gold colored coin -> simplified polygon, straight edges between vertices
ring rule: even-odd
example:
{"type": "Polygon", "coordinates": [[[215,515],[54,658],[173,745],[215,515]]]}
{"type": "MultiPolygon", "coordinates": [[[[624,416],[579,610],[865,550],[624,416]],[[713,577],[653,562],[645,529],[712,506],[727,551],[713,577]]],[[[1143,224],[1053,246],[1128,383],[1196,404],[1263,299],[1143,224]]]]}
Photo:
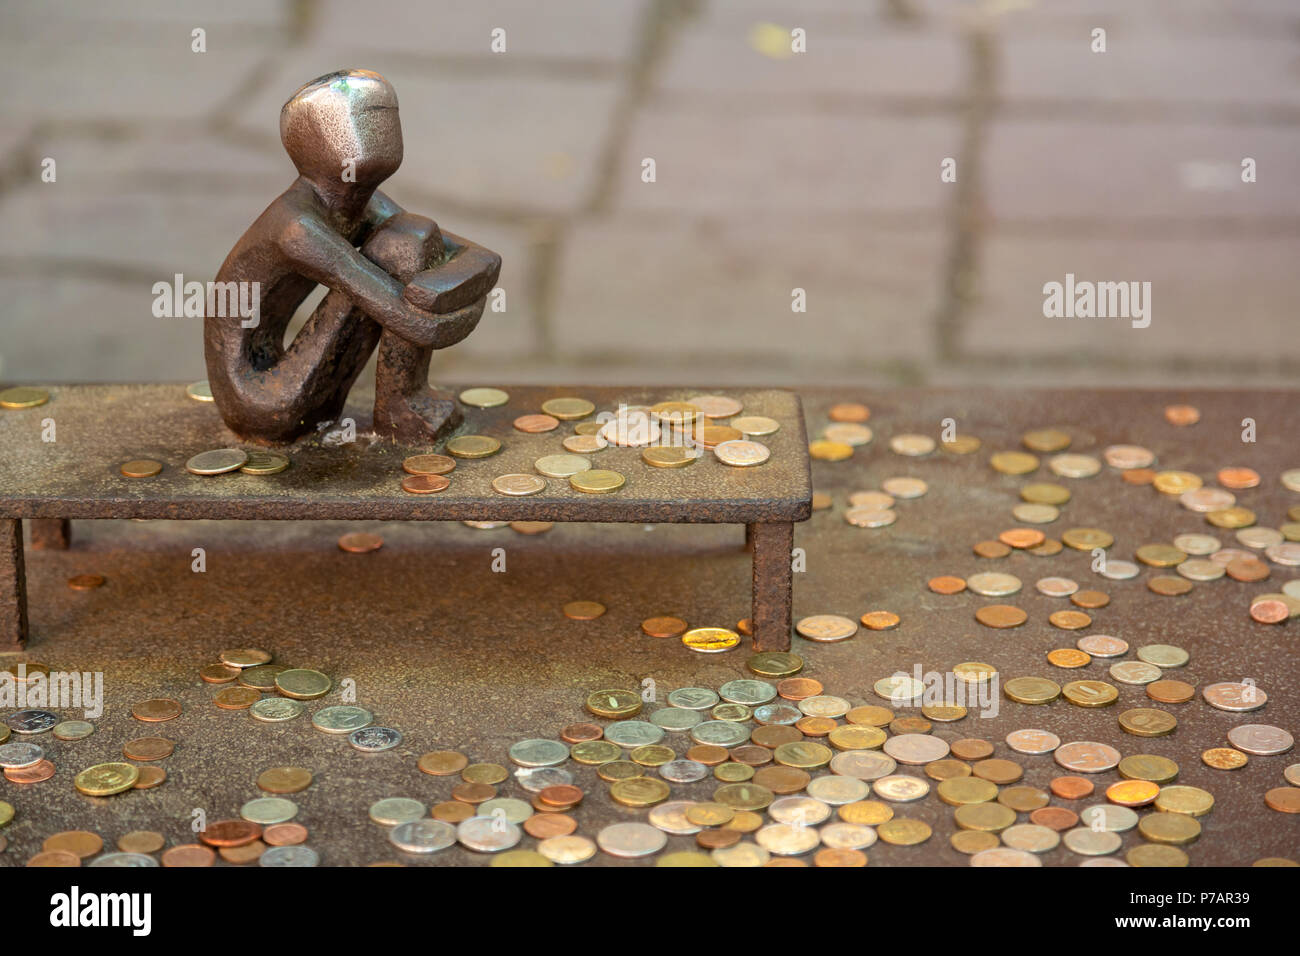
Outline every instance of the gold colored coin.
{"type": "Polygon", "coordinates": [[[1144,815],[1138,822],[1139,833],[1150,842],[1177,846],[1189,844],[1198,838],[1202,829],[1200,823],[1193,817],[1176,812],[1163,812],[1144,815]]]}
{"type": "Polygon", "coordinates": [[[284,696],[300,700],[318,699],[328,693],[332,686],[332,682],[328,676],[315,670],[305,669],[292,669],[281,672],[275,679],[276,689],[284,696]]]}
{"type": "Polygon", "coordinates": [[[1159,786],[1149,781],[1143,780],[1125,780],[1110,785],[1106,791],[1106,798],[1117,805],[1128,807],[1135,807],[1146,806],[1155,800],[1160,790],[1159,786]]]}
{"type": "Polygon", "coordinates": [[[679,426],[689,425],[697,420],[701,414],[701,410],[691,403],[678,401],[665,401],[653,405],[650,409],[651,414],[664,424],[679,426]]]}
{"type": "Polygon", "coordinates": [[[586,701],[586,710],[597,716],[610,719],[619,719],[633,716],[642,710],[642,700],[639,694],[631,691],[614,689],[596,691],[589,695],[586,701]]]}
{"type": "Polygon", "coordinates": [[[954,454],[963,455],[971,454],[979,450],[982,444],[979,438],[967,435],[958,435],[949,440],[945,439],[940,442],[940,446],[943,451],[954,454]]]}
{"type": "Polygon", "coordinates": [[[826,766],[835,754],[830,747],[811,741],[782,744],[773,751],[773,760],[784,766],[807,770],[826,766]]]}
{"type": "Polygon", "coordinates": [[[0,407],[11,409],[22,409],[40,406],[48,402],[50,396],[47,390],[40,388],[19,386],[6,389],[0,392],[0,407]]]}
{"type": "Polygon", "coordinates": [[[1189,865],[1189,857],[1184,851],[1174,846],[1149,843],[1136,846],[1127,851],[1125,859],[1131,867],[1147,867],[1170,868],[1185,867],[1189,865]]]}
{"type": "Polygon", "coordinates": [[[812,458],[818,460],[834,462],[846,460],[853,455],[853,446],[841,442],[819,439],[809,443],[809,453],[812,458]]]}
{"type": "Polygon", "coordinates": [[[960,806],[991,801],[998,797],[998,786],[992,782],[976,776],[961,776],[943,780],[937,786],[936,793],[943,802],[953,806],[960,806]]]}
{"type": "Polygon", "coordinates": [[[877,825],[877,835],[880,840],[891,845],[910,846],[919,844],[928,839],[932,833],[931,827],[922,821],[904,818],[894,818],[877,825]]]}
{"type": "Polygon", "coordinates": [[[1113,535],[1101,529],[1084,527],[1069,529],[1062,533],[1061,540],[1065,545],[1078,550],[1090,551],[1096,548],[1109,548],[1114,542],[1113,535]]]}
{"type": "Polygon", "coordinates": [[[424,773],[436,776],[452,775],[461,772],[468,764],[468,758],[463,754],[452,751],[437,751],[426,753],[420,757],[417,763],[418,769],[424,773]]]}
{"type": "Polygon", "coordinates": [[[1229,508],[1211,512],[1206,515],[1207,522],[1217,527],[1225,529],[1241,529],[1253,526],[1257,520],[1257,515],[1249,509],[1239,506],[1229,508]]]}
{"type": "Polygon", "coordinates": [[[499,452],[502,446],[499,440],[490,436],[480,435],[461,435],[448,440],[444,448],[449,454],[458,458],[471,459],[480,459],[488,457],[499,452]]]}
{"type": "Polygon", "coordinates": [[[1066,488],[1058,484],[1044,482],[1027,484],[1021,488],[1020,495],[1023,501],[1033,504],[1060,506],[1065,504],[1071,499],[1071,492],[1066,488]]]}
{"type": "Polygon", "coordinates": [[[882,801],[864,800],[843,805],[838,808],[837,815],[845,822],[873,826],[877,826],[893,818],[894,812],[890,806],[882,801]]]}
{"type": "Polygon", "coordinates": [[[1216,769],[1225,770],[1239,769],[1248,763],[1249,757],[1244,753],[1233,748],[1220,747],[1205,750],[1202,754],[1202,759],[1205,764],[1216,769]]]}
{"type": "Polygon", "coordinates": [[[462,403],[479,408],[489,408],[496,407],[506,404],[509,397],[507,393],[499,389],[487,387],[479,387],[463,390],[458,397],[462,403]]]}
{"type": "Polygon", "coordinates": [[[950,843],[953,848],[965,854],[970,855],[1001,846],[1001,841],[998,835],[989,831],[973,830],[958,830],[950,836],[950,843]]]}
{"type": "Polygon", "coordinates": [[[1068,701],[1078,706],[1093,708],[1107,706],[1115,702],[1119,695],[1118,689],[1106,682],[1094,680],[1082,680],[1066,683],[1062,689],[1062,693],[1068,701]]]}
{"type": "Polygon", "coordinates": [[[161,463],[148,459],[135,459],[123,463],[120,467],[121,474],[127,477],[136,478],[152,477],[160,473],[163,467],[161,463]]]}
{"type": "Polygon", "coordinates": [[[629,758],[639,765],[647,767],[655,767],[662,766],[676,758],[676,753],[671,748],[660,745],[645,745],[634,749],[629,754],[629,758]]]}
{"type": "Polygon", "coordinates": [[[301,792],[311,785],[313,778],[312,772],[304,768],[296,767],[274,767],[264,771],[256,778],[256,785],[265,792],[276,794],[287,794],[301,792]]]}
{"type": "Polygon", "coordinates": [[[1072,440],[1070,435],[1062,430],[1050,428],[1027,431],[1022,437],[1022,442],[1027,449],[1043,453],[1050,453],[1063,451],[1070,446],[1072,440]]]}
{"type": "Polygon", "coordinates": [[[133,788],[139,776],[139,769],[133,765],[125,763],[105,763],[93,766],[79,773],[74,780],[74,785],[80,792],[93,796],[108,796],[120,793],[133,788]]]}
{"type": "Polygon", "coordinates": [[[1061,695],[1061,687],[1054,682],[1043,678],[1033,677],[1021,677],[1009,680],[1005,683],[1003,689],[1006,696],[1012,700],[1019,703],[1037,705],[1049,703],[1061,695]]]}
{"type": "Polygon", "coordinates": [[[1179,766],[1172,760],[1158,755],[1138,754],[1125,757],[1119,762],[1117,769],[1120,776],[1126,779],[1145,781],[1161,786],[1171,783],[1178,776],[1179,766]]]}
{"type": "Polygon", "coordinates": [[[715,627],[701,627],[688,630],[681,638],[683,644],[693,650],[704,653],[720,653],[734,648],[740,644],[740,636],[735,632],[725,628],[715,627]]]}
{"type": "Polygon", "coordinates": [[[996,802],[981,802],[959,806],[954,812],[954,821],[960,829],[977,830],[997,833],[1016,823],[1017,813],[1008,807],[996,802]]]}
{"type": "Polygon", "coordinates": [[[573,475],[569,478],[570,484],[576,491],[592,494],[607,494],[616,491],[625,484],[625,477],[616,471],[601,469],[592,469],[573,475]]]}
{"type": "Polygon", "coordinates": [[[1059,610],[1049,615],[1049,622],[1060,629],[1071,630],[1076,630],[1088,627],[1092,622],[1091,618],[1086,612],[1071,610],[1059,610]]]}
{"type": "Polygon", "coordinates": [[[193,400],[210,403],[216,401],[211,390],[210,383],[206,380],[196,382],[192,383],[186,387],[186,395],[193,400]]]}
{"type": "Polygon", "coordinates": [[[698,449],[674,445],[654,445],[642,449],[641,457],[644,462],[652,467],[672,469],[685,467],[691,465],[702,457],[698,449]]]}
{"type": "Polygon", "coordinates": [[[548,400],[542,403],[541,408],[542,412],[557,419],[565,421],[582,419],[592,414],[596,406],[588,400],[576,397],[561,397],[548,400]]]}
{"type": "Polygon", "coordinates": [[[1153,708],[1136,708],[1122,713],[1118,718],[1121,729],[1136,736],[1149,737],[1163,736],[1174,732],[1177,726],[1177,720],[1169,713],[1153,708]]]}
{"type": "Polygon", "coordinates": [[[1168,814],[1200,817],[1209,813],[1214,805],[1214,797],[1209,792],[1194,786],[1177,785],[1163,787],[1155,802],[1156,809],[1168,814]]]}
{"type": "Polygon", "coordinates": [[[887,630],[898,626],[901,619],[897,614],[887,611],[871,611],[863,614],[860,618],[861,624],[871,630],[887,630]]]}
{"type": "Polygon", "coordinates": [[[477,763],[466,766],[460,773],[463,782],[493,786],[507,780],[509,776],[508,770],[499,764],[489,763],[477,763]]]}
{"type": "Polygon", "coordinates": [[[995,452],[990,459],[990,465],[998,472],[1009,475],[1019,475],[1031,473],[1039,467],[1039,459],[1034,455],[1028,453],[1015,451],[995,452]]]}
{"type": "Polygon", "coordinates": [[[799,655],[789,652],[760,652],[751,656],[747,662],[747,666],[753,673],[770,678],[782,678],[791,676],[800,672],[804,666],[804,661],[799,655]]]}
{"type": "Polygon", "coordinates": [[[1047,656],[1048,661],[1055,666],[1063,668],[1072,669],[1083,667],[1091,663],[1092,659],[1090,655],[1082,651],[1072,648],[1061,648],[1049,652],[1047,656]]]}
{"type": "Polygon", "coordinates": [[[270,476],[284,471],[290,466],[291,461],[287,456],[277,453],[260,449],[248,452],[247,460],[239,469],[241,473],[256,476],[270,476]]]}
{"type": "Polygon", "coordinates": [[[732,427],[749,436],[760,437],[773,434],[779,430],[780,426],[776,420],[763,416],[750,415],[736,418],[731,421],[732,427]]]}
{"type": "Polygon", "coordinates": [[[1173,567],[1188,559],[1188,555],[1180,549],[1170,545],[1156,543],[1141,546],[1136,550],[1135,555],[1138,561],[1153,567],[1173,567]]]}
{"type": "Polygon", "coordinates": [[[1164,471],[1156,474],[1151,484],[1159,491],[1170,496],[1177,496],[1202,487],[1204,481],[1198,476],[1189,472],[1179,471],[1164,471]]]}

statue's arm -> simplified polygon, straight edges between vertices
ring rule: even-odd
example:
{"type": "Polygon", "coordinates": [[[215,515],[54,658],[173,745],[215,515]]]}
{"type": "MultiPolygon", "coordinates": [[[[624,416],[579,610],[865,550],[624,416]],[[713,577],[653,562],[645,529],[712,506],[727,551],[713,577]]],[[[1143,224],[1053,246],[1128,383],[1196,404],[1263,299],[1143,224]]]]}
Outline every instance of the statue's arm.
{"type": "Polygon", "coordinates": [[[434,317],[403,297],[403,285],[381,268],[368,260],[347,241],[324,224],[308,218],[297,218],[286,228],[280,250],[296,271],[330,289],[342,291],[361,309],[380,324],[413,344],[424,346],[432,345],[437,336],[434,317]]]}
{"type": "Polygon", "coordinates": [[[498,279],[502,260],[495,252],[454,234],[443,232],[442,236],[446,257],[437,267],[425,271],[414,277],[405,289],[405,297],[419,307],[435,314],[446,314],[473,304],[488,294],[494,287],[498,279]]]}

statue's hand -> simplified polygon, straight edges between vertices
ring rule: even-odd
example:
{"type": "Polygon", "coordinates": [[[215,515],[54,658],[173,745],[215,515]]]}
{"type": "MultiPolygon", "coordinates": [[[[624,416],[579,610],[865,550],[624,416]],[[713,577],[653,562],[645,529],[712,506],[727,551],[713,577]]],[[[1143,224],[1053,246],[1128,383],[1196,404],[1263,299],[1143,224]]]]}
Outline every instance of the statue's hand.
{"type": "Polygon", "coordinates": [[[450,259],[433,268],[420,272],[404,288],[404,298],[410,303],[426,311],[441,315],[453,313],[481,302],[496,284],[501,264],[500,256],[480,246],[458,247],[450,259]]]}

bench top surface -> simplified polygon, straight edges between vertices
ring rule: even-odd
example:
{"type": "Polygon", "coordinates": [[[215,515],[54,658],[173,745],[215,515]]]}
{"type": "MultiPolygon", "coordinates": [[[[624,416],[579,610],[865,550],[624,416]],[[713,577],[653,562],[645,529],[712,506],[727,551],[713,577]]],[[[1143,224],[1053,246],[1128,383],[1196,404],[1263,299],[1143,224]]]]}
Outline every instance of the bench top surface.
{"type": "Polygon", "coordinates": [[[465,421],[455,434],[486,434],[501,440],[503,450],[486,459],[458,460],[445,492],[419,495],[402,491],[402,460],[410,454],[443,450],[441,446],[409,447],[378,439],[369,430],[369,400],[357,394],[342,416],[356,421],[357,441],[336,445],[314,435],[279,450],[291,459],[291,466],[280,474],[196,476],[185,471],[186,460],[201,451],[226,447],[256,447],[239,441],[224,425],[214,404],[189,399],[183,385],[50,386],[51,401],[36,408],[0,411],[0,516],[12,518],[93,518],[616,521],[642,523],[799,521],[811,514],[811,488],[806,435],[798,396],[784,390],[501,386],[511,396],[504,406],[486,409],[461,405],[465,421]],[[756,439],[771,448],[771,458],[762,465],[742,468],[725,465],[709,451],[687,468],[667,469],[645,465],[638,449],[612,446],[589,456],[594,467],[623,473],[626,485],[612,494],[588,494],[572,489],[567,479],[547,478],[548,490],[528,497],[506,497],[492,490],[491,480],[506,473],[536,473],[532,463],[544,455],[563,453],[562,439],[574,433],[575,422],[563,422],[552,432],[527,434],[512,427],[516,416],[540,412],[542,403],[554,397],[579,396],[596,403],[596,415],[626,405],[648,405],[704,393],[729,395],[744,403],[743,415],[764,415],[780,423],[777,433],[756,439]],[[164,471],[151,478],[127,478],[120,473],[121,463],[142,457],[159,461],[164,471]],[[53,420],[55,441],[43,441],[46,420],[53,420]]]}

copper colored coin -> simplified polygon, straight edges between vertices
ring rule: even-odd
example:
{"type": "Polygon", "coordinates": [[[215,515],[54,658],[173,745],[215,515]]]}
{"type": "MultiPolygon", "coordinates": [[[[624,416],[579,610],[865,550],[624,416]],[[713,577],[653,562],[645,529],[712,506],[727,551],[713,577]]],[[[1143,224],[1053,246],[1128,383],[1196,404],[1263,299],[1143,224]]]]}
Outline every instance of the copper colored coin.
{"type": "Polygon", "coordinates": [[[123,752],[125,757],[130,760],[147,761],[161,760],[171,755],[174,750],[174,743],[166,738],[154,737],[143,737],[128,742],[124,745],[123,752]]]}
{"type": "Polygon", "coordinates": [[[465,755],[455,751],[434,751],[423,754],[417,762],[417,767],[421,772],[435,776],[448,776],[458,774],[468,766],[470,760],[465,755]]]}
{"type": "Polygon", "coordinates": [[[1008,605],[995,604],[982,607],[976,610],[975,617],[980,623],[988,627],[998,629],[1005,629],[1020,626],[1027,620],[1028,616],[1026,612],[1020,608],[1008,605]]]}
{"type": "Polygon", "coordinates": [[[585,600],[577,600],[565,604],[562,609],[565,616],[573,620],[593,620],[606,613],[606,607],[598,602],[585,600]]]}
{"type": "Polygon", "coordinates": [[[80,859],[84,860],[99,853],[103,848],[103,839],[98,835],[89,831],[65,831],[51,835],[45,839],[42,848],[45,852],[56,852],[63,851],[72,853],[80,859]]]}
{"type": "Polygon", "coordinates": [[[1081,590],[1070,596],[1071,602],[1079,607],[1087,609],[1095,609],[1107,606],[1110,602],[1109,596],[1104,592],[1093,590],[1081,590]]]}
{"type": "Polygon", "coordinates": [[[1034,547],[1042,543],[1045,539],[1045,535],[1040,529],[1014,528],[999,533],[998,540],[1004,544],[1017,549],[1025,549],[1034,547]]]}
{"type": "Polygon", "coordinates": [[[1242,582],[1255,582],[1267,579],[1271,573],[1269,566],[1264,562],[1254,557],[1239,557],[1229,562],[1225,568],[1225,573],[1235,580],[1242,582]]]}
{"type": "Polygon", "coordinates": [[[1050,782],[1049,786],[1053,793],[1061,798],[1075,800],[1088,796],[1093,793],[1095,786],[1091,781],[1077,776],[1067,775],[1056,777],[1050,782]]]}
{"type": "Polygon", "coordinates": [[[805,736],[818,737],[825,737],[838,725],[834,719],[824,717],[806,716],[797,721],[794,726],[798,728],[805,736]]]}
{"type": "Polygon", "coordinates": [[[166,772],[163,768],[155,766],[145,766],[139,768],[139,772],[133,789],[141,790],[152,789],[162,784],[167,778],[166,772]]]}
{"type": "Polygon", "coordinates": [[[1136,468],[1127,470],[1122,473],[1122,479],[1127,483],[1140,486],[1152,484],[1156,476],[1155,470],[1150,468],[1136,468]]]}
{"type": "Polygon", "coordinates": [[[538,794],[539,801],[549,805],[559,807],[572,807],[581,801],[584,795],[583,789],[569,784],[560,784],[543,788],[538,794]]]}
{"type": "Polygon", "coordinates": [[[1250,608],[1250,617],[1257,622],[1268,624],[1276,624],[1287,620],[1290,614],[1289,607],[1283,601],[1270,599],[1255,602],[1250,608]]]}
{"type": "Polygon", "coordinates": [[[870,417],[870,411],[868,407],[859,403],[839,403],[828,409],[828,417],[834,422],[848,422],[859,423],[867,421],[870,417]]]}
{"type": "Polygon", "coordinates": [[[97,574],[79,574],[68,579],[68,586],[74,590],[92,590],[103,586],[105,582],[104,576],[97,574]]]}
{"type": "Polygon", "coordinates": [[[475,807],[471,804],[456,800],[437,803],[431,810],[432,818],[445,822],[455,824],[476,815],[475,807]]]}
{"type": "Polygon", "coordinates": [[[376,551],[383,546],[383,539],[379,535],[366,532],[350,532],[339,537],[337,544],[340,549],[349,553],[364,553],[376,551]]]}
{"type": "Polygon", "coordinates": [[[991,756],[994,751],[994,745],[986,740],[974,738],[967,738],[954,741],[950,744],[950,749],[953,756],[962,760],[969,761],[982,760],[991,756]]]}
{"type": "Polygon", "coordinates": [[[162,849],[165,845],[165,839],[162,834],[152,831],[132,831],[119,838],[117,842],[117,849],[121,852],[147,854],[152,854],[162,849]]]}
{"type": "Polygon", "coordinates": [[[245,865],[257,861],[267,848],[266,844],[260,839],[238,846],[224,846],[219,848],[218,853],[223,860],[234,865],[245,865]]]}
{"type": "Polygon", "coordinates": [[[1035,810],[1030,813],[1030,821],[1037,825],[1044,826],[1056,831],[1061,832],[1071,829],[1077,825],[1079,821],[1078,814],[1067,808],[1052,806],[1047,806],[1035,810]]]}
{"type": "Polygon", "coordinates": [[[928,580],[929,589],[937,594],[949,595],[959,593],[966,589],[966,583],[964,579],[954,576],[939,576],[928,580]]]}
{"type": "Polygon", "coordinates": [[[1184,404],[1174,404],[1166,407],[1164,412],[1166,420],[1172,425],[1183,427],[1196,424],[1200,419],[1200,412],[1196,407],[1184,404]]]}
{"type": "Polygon", "coordinates": [[[44,851],[35,855],[27,861],[26,867],[78,867],[82,864],[80,858],[73,852],[59,850],[61,851],[44,851]]]}
{"type": "Polygon", "coordinates": [[[752,783],[764,787],[776,794],[792,794],[803,790],[812,779],[806,771],[797,768],[777,765],[771,765],[762,768],[755,772],[752,783]]]}
{"type": "Polygon", "coordinates": [[[161,857],[161,864],[165,867],[209,867],[215,865],[216,853],[208,847],[197,844],[187,844],[173,847],[165,851],[161,857]]]}
{"type": "Polygon", "coordinates": [[[696,834],[696,841],[699,846],[706,849],[720,849],[732,846],[740,842],[743,835],[739,830],[724,829],[704,829],[696,834]]]}
{"type": "Polygon", "coordinates": [[[1242,467],[1227,467],[1219,470],[1217,474],[1217,480],[1223,487],[1236,490],[1252,488],[1258,486],[1260,482],[1260,475],[1253,469],[1242,467]]]}
{"type": "Polygon", "coordinates": [[[202,843],[216,847],[233,847],[248,844],[260,838],[263,829],[258,824],[242,820],[228,820],[209,823],[206,829],[199,834],[199,838],[202,843]]]}
{"type": "Polygon", "coordinates": [[[755,744],[750,744],[737,747],[730,751],[731,759],[738,763],[754,767],[765,765],[773,760],[773,754],[771,749],[755,744]]]}
{"type": "Polygon", "coordinates": [[[787,725],[774,724],[757,727],[753,730],[750,737],[751,742],[756,745],[773,750],[782,744],[798,742],[803,738],[803,734],[795,727],[787,725]]]}
{"type": "Polygon", "coordinates": [[[716,745],[706,744],[700,744],[690,747],[685,755],[686,759],[709,766],[714,766],[726,762],[729,758],[729,752],[724,748],[716,745]]]}
{"type": "Polygon", "coordinates": [[[1049,622],[1059,628],[1069,630],[1076,630],[1091,626],[1092,620],[1089,615],[1081,611],[1060,610],[1053,613],[1049,616],[1049,622]]]}
{"type": "Polygon", "coordinates": [[[644,633],[652,637],[663,638],[680,637],[688,629],[688,623],[680,618],[669,616],[655,616],[642,621],[641,628],[644,633]]]}
{"type": "Polygon", "coordinates": [[[975,763],[972,767],[973,775],[999,785],[1011,784],[1021,779],[1023,775],[1023,770],[1021,766],[1013,761],[1001,758],[989,758],[975,763]]]}
{"type": "Polygon", "coordinates": [[[463,782],[453,787],[452,794],[453,798],[462,802],[475,805],[483,803],[495,797],[497,793],[496,787],[487,784],[468,782],[463,782]]]}
{"type": "Polygon", "coordinates": [[[417,475],[409,475],[401,481],[401,486],[404,491],[413,494],[427,494],[440,492],[446,490],[450,485],[450,480],[441,475],[431,474],[419,474],[417,475]]]}
{"type": "Polygon", "coordinates": [[[1165,703],[1183,703],[1194,698],[1195,688],[1191,685],[1181,681],[1166,679],[1161,679],[1146,685],[1146,693],[1151,699],[1165,703]]]}
{"type": "Polygon", "coordinates": [[[529,414],[520,416],[514,420],[513,425],[519,431],[531,434],[549,432],[558,427],[559,420],[550,415],[542,414],[529,414]]]}
{"type": "Polygon", "coordinates": [[[783,698],[790,700],[800,700],[815,696],[821,695],[824,688],[820,681],[804,677],[793,677],[781,680],[776,686],[778,694],[783,698]]]}
{"type": "Polygon", "coordinates": [[[1275,811],[1292,814],[1300,814],[1300,788],[1294,787],[1279,787],[1268,790],[1264,795],[1265,803],[1275,811]]]}
{"type": "Polygon", "coordinates": [[[201,669],[199,676],[204,682],[220,684],[233,683],[239,676],[242,670],[220,663],[208,665],[201,669]]]}
{"type": "Polygon", "coordinates": [[[4,769],[4,776],[9,782],[17,784],[29,784],[40,783],[53,777],[55,773],[55,765],[47,759],[42,759],[35,763],[25,767],[13,769],[8,768],[4,769]]]}
{"type": "Polygon", "coordinates": [[[860,619],[861,623],[870,630],[885,630],[895,628],[901,621],[897,614],[887,611],[871,611],[862,615],[860,619]]]}
{"type": "Polygon", "coordinates": [[[574,723],[566,726],[560,733],[561,739],[569,743],[578,743],[586,741],[597,740],[603,738],[603,731],[601,727],[590,723],[574,723]]]}
{"type": "Polygon", "coordinates": [[[264,771],[256,778],[256,785],[263,791],[275,794],[287,794],[300,792],[312,784],[313,776],[312,772],[304,768],[296,767],[275,767],[264,771]]]}
{"type": "Polygon", "coordinates": [[[171,699],[150,699],[134,704],[131,711],[135,719],[151,722],[159,722],[169,720],[180,716],[182,709],[179,702],[171,699]]]}
{"type": "Polygon", "coordinates": [[[262,697],[261,691],[249,687],[240,686],[227,688],[218,693],[213,699],[218,708],[230,710],[240,710],[249,708],[262,697]]]}
{"type": "Polygon", "coordinates": [[[992,540],[984,540],[976,543],[973,547],[974,553],[978,556],[986,558],[1000,558],[1005,557],[1010,554],[1012,549],[1007,545],[1000,541],[992,540]]]}
{"type": "Polygon", "coordinates": [[[123,463],[120,467],[121,474],[127,477],[136,478],[152,477],[160,473],[163,467],[161,463],[148,459],[135,459],[123,463]]]}
{"type": "Polygon", "coordinates": [[[563,812],[536,813],[523,821],[522,826],[527,834],[540,840],[558,836],[566,836],[575,832],[577,828],[577,821],[563,812]]]}
{"type": "Polygon", "coordinates": [[[445,475],[456,468],[456,460],[450,457],[438,454],[421,454],[406,458],[403,462],[403,468],[409,475],[445,475]]]}
{"type": "Polygon", "coordinates": [[[744,636],[752,636],[752,621],[748,618],[742,618],[737,622],[736,629],[737,632],[744,636]]]}
{"type": "Polygon", "coordinates": [[[1180,577],[1162,575],[1150,578],[1147,583],[1148,589],[1154,593],[1164,596],[1183,596],[1192,590],[1193,586],[1192,582],[1180,577]]]}

